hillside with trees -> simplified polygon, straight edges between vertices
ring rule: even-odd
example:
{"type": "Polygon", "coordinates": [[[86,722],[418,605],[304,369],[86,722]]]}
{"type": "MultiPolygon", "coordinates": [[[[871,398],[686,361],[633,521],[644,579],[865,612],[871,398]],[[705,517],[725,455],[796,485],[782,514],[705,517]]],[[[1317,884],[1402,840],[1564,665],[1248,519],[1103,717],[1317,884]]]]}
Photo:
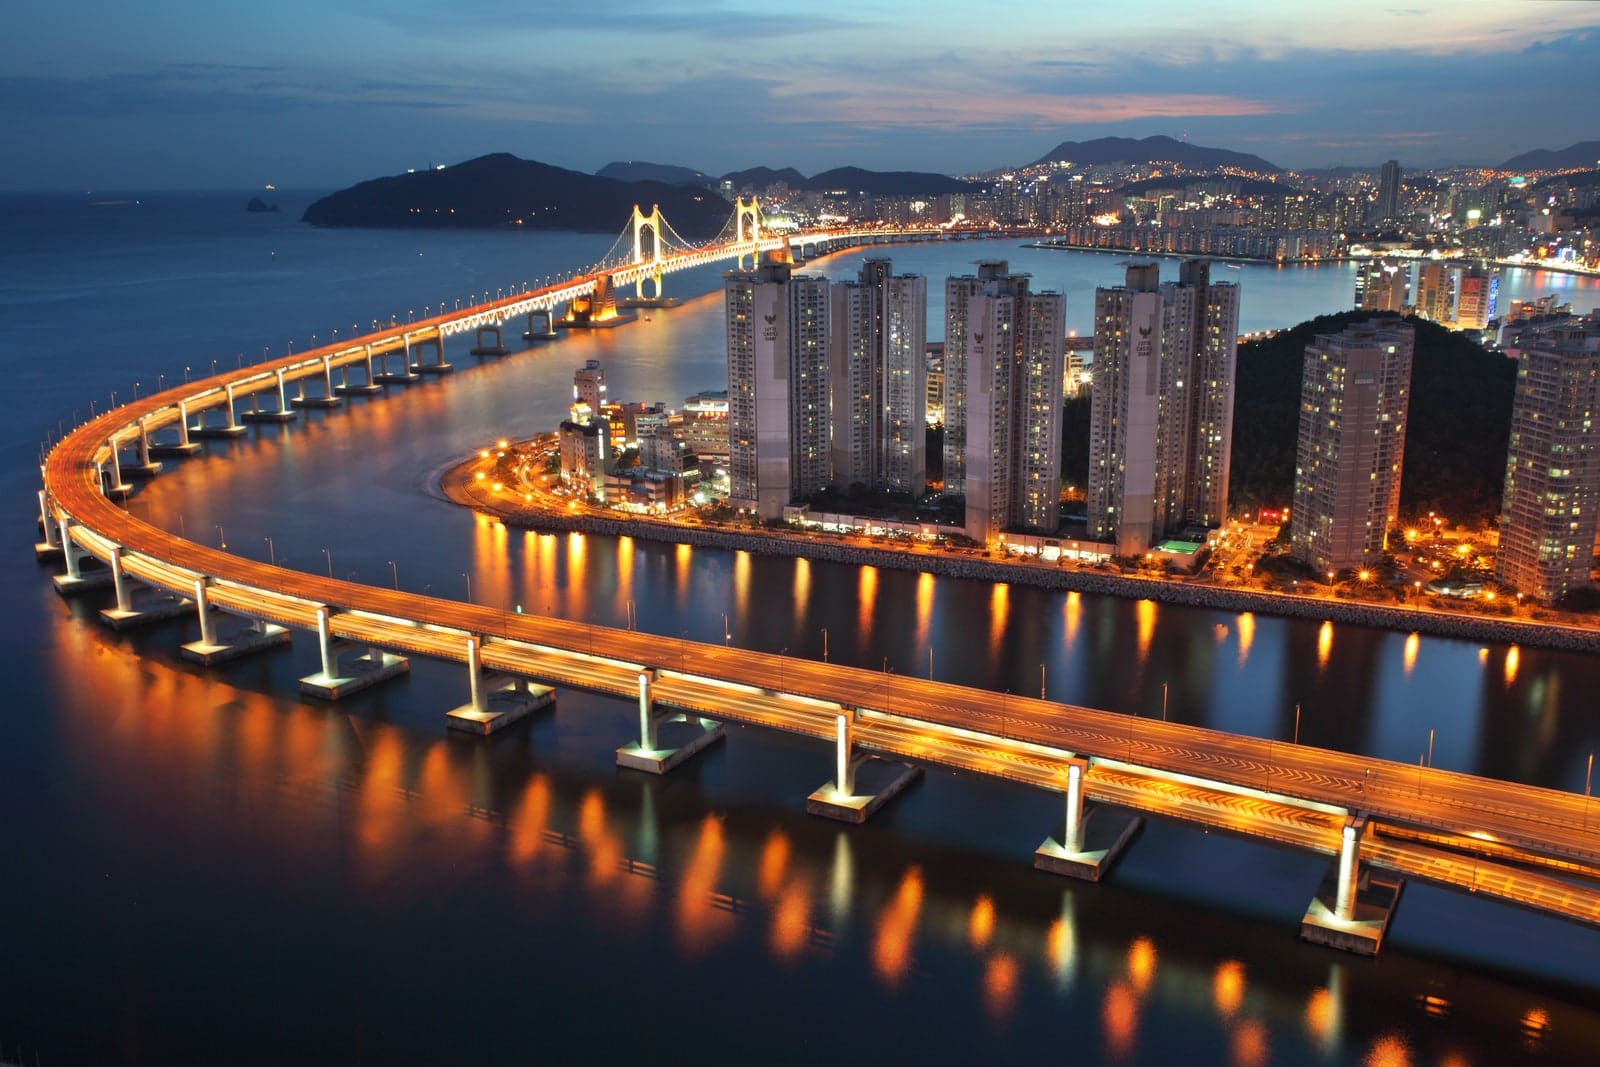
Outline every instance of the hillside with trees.
{"type": "MultiPolygon", "coordinates": [[[[1465,524],[1492,522],[1499,515],[1516,370],[1515,362],[1433,322],[1412,318],[1416,339],[1401,498],[1401,512],[1410,516],[1433,510],[1465,524]]],[[[1305,345],[1317,334],[1334,332],[1374,317],[1373,312],[1349,312],[1319,317],[1270,337],[1239,346],[1233,433],[1230,506],[1235,509],[1284,506],[1292,501],[1299,419],[1299,402],[1305,345]]],[[[1069,408],[1062,426],[1062,480],[1081,487],[1087,483],[1089,433],[1088,402],[1084,400],[1069,408]]]]}

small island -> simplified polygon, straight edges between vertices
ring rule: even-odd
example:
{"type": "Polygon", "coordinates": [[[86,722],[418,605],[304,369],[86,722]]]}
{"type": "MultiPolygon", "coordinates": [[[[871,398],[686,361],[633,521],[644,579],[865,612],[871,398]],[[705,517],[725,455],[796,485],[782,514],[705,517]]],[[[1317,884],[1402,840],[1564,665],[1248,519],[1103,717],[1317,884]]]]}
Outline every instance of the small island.
{"type": "Polygon", "coordinates": [[[257,196],[250,199],[247,204],[245,209],[247,213],[278,213],[280,210],[278,203],[269,203],[257,196]]]}

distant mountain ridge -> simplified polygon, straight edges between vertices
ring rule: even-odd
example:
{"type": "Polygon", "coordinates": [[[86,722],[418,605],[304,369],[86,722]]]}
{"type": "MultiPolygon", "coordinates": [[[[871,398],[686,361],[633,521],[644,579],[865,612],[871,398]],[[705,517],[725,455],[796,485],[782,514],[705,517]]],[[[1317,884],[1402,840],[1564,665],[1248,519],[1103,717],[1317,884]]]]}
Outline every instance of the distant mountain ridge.
{"type": "Polygon", "coordinates": [[[1279,173],[1283,169],[1256,155],[1192,144],[1161,135],[1139,139],[1116,137],[1105,137],[1083,142],[1064,141],[1034,163],[1069,162],[1082,165],[1108,165],[1118,163],[1140,163],[1173,162],[1194,170],[1219,170],[1227,166],[1258,172],[1279,173]]]}
{"type": "Polygon", "coordinates": [[[596,172],[596,176],[621,181],[653,181],[669,184],[713,184],[717,180],[704,172],[687,167],[643,161],[613,161],[596,172]]]}
{"type": "Polygon", "coordinates": [[[760,189],[782,181],[794,190],[817,192],[836,191],[884,196],[937,195],[975,191],[978,186],[943,174],[908,171],[873,171],[857,167],[845,166],[821,172],[808,178],[793,167],[775,170],[764,166],[725,174],[722,180],[731,182],[736,189],[750,188],[760,189]]]}
{"type": "Polygon", "coordinates": [[[1590,169],[1600,166],[1600,140],[1579,142],[1562,149],[1537,149],[1514,156],[1500,165],[1499,170],[1528,171],[1578,169],[1590,169]]]}
{"type": "Polygon", "coordinates": [[[626,224],[633,206],[658,204],[677,232],[689,238],[715,235],[733,212],[731,204],[707,190],[652,181],[624,182],[497,153],[443,168],[372,179],[323,197],[307,207],[302,221],[326,227],[422,228],[488,228],[499,227],[617,233],[626,224]]]}

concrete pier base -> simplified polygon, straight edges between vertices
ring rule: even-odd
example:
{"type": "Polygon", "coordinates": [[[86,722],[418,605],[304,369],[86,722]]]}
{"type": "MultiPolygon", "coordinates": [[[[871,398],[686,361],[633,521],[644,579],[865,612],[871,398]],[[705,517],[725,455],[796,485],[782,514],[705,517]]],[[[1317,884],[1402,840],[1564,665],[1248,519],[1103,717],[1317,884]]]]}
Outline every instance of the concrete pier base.
{"type": "Polygon", "coordinates": [[[223,439],[241,437],[249,431],[247,426],[236,424],[221,426],[192,427],[188,432],[192,438],[203,438],[223,439]]]}
{"type": "Polygon", "coordinates": [[[342,398],[336,394],[332,396],[298,396],[290,399],[291,406],[299,408],[331,408],[341,406],[343,402],[342,398]]]}
{"type": "Polygon", "coordinates": [[[40,562],[48,562],[62,558],[62,549],[60,545],[45,541],[39,541],[34,544],[36,559],[40,562]]]}
{"type": "Polygon", "coordinates": [[[334,701],[372,687],[380,682],[409,673],[409,658],[375,650],[371,650],[346,662],[338,662],[332,675],[320,671],[298,679],[301,694],[334,701]]]}
{"type": "Polygon", "coordinates": [[[1336,860],[1329,868],[1303,918],[1300,933],[1301,938],[1314,943],[1368,957],[1378,956],[1404,886],[1404,879],[1397,875],[1366,869],[1361,872],[1350,920],[1339,920],[1336,910],[1339,865],[1336,860]]]}
{"type": "Polygon", "coordinates": [[[558,325],[564,329],[588,329],[595,330],[615,328],[636,321],[638,315],[631,313],[626,314],[618,314],[611,318],[599,319],[583,319],[561,320],[558,325]]]}
{"type": "Polygon", "coordinates": [[[672,297],[629,297],[616,300],[617,308],[638,309],[661,309],[677,307],[682,303],[680,298],[672,297]]]}
{"type": "Polygon", "coordinates": [[[453,363],[424,363],[411,366],[412,371],[424,375],[440,375],[454,371],[453,363]]]}
{"type": "Polygon", "coordinates": [[[298,418],[298,413],[291,409],[275,410],[248,410],[241,413],[238,417],[246,423],[261,423],[265,424],[289,422],[298,418]]]}
{"type": "Polygon", "coordinates": [[[666,773],[723,738],[725,734],[725,724],[696,716],[675,713],[658,721],[657,728],[669,734],[681,734],[685,732],[676,724],[688,724],[688,736],[681,745],[646,748],[638,742],[616,749],[617,766],[659,775],[666,773]]]}
{"type": "Polygon", "coordinates": [[[154,457],[161,457],[182,458],[192,456],[201,451],[203,446],[190,440],[188,444],[180,443],[151,444],[148,450],[150,455],[154,457]]]}
{"type": "Polygon", "coordinates": [[[375,375],[373,379],[374,383],[381,385],[389,384],[400,385],[408,385],[422,381],[421,375],[413,372],[390,372],[386,371],[375,375]]]}
{"type": "Polygon", "coordinates": [[[550,687],[514,680],[486,680],[482,710],[475,708],[470,703],[446,712],[446,728],[479,735],[488,735],[505,728],[554,702],[556,692],[550,687]]]}
{"type": "Polygon", "coordinates": [[[381,381],[383,376],[374,376],[374,382],[366,384],[356,384],[348,383],[336,385],[334,389],[335,394],[339,396],[366,395],[377,393],[382,391],[381,381]]]}
{"type": "Polygon", "coordinates": [[[560,335],[558,331],[553,331],[546,333],[540,333],[524,331],[521,335],[523,340],[531,342],[540,342],[553,341],[558,339],[560,335]]]}
{"type": "Polygon", "coordinates": [[[290,644],[290,631],[282,626],[270,623],[256,624],[249,620],[225,617],[216,623],[215,642],[209,642],[203,639],[182,645],[179,650],[183,658],[208,666],[290,644]]]}
{"type": "Polygon", "coordinates": [[[124,479],[147,480],[153,478],[163,470],[163,464],[158,461],[151,460],[143,463],[129,463],[121,465],[120,470],[124,479]]]}
{"type": "Polygon", "coordinates": [[[503,345],[476,347],[470,349],[469,354],[474,356],[483,357],[496,357],[508,355],[511,349],[503,345]]]}
{"type": "Polygon", "coordinates": [[[1142,817],[1100,805],[1085,804],[1082,828],[1082,850],[1071,850],[1055,837],[1047,838],[1034,853],[1034,869],[1068,877],[1097,882],[1105,876],[1143,825],[1142,817]]]}
{"type": "Polygon", "coordinates": [[[62,596],[75,596],[89,591],[107,588],[113,584],[113,577],[109,569],[93,568],[84,568],[81,563],[78,575],[66,574],[53,576],[52,580],[56,590],[62,596]]]}
{"type": "Polygon", "coordinates": [[[836,781],[830,781],[807,797],[807,814],[854,824],[864,823],[872,814],[922,776],[924,770],[918,766],[871,757],[858,757],[854,762],[852,789],[847,792],[838,791],[836,781]]]}
{"type": "Polygon", "coordinates": [[[194,603],[191,599],[157,589],[140,589],[133,594],[129,608],[125,609],[114,607],[103,609],[99,614],[104,623],[116,630],[123,631],[186,615],[194,610],[194,603]]]}

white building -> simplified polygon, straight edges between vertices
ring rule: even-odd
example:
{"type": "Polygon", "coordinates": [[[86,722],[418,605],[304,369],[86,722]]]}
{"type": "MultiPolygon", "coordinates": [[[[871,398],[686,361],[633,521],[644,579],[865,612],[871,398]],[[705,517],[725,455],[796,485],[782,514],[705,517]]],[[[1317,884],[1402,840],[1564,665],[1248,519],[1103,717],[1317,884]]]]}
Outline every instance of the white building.
{"type": "Polygon", "coordinates": [[[730,503],[755,510],[762,518],[778,519],[787,504],[818,492],[829,483],[829,286],[825,278],[792,275],[792,263],[780,253],[768,253],[754,271],[732,271],[724,275],[729,388],[730,503]]]}

